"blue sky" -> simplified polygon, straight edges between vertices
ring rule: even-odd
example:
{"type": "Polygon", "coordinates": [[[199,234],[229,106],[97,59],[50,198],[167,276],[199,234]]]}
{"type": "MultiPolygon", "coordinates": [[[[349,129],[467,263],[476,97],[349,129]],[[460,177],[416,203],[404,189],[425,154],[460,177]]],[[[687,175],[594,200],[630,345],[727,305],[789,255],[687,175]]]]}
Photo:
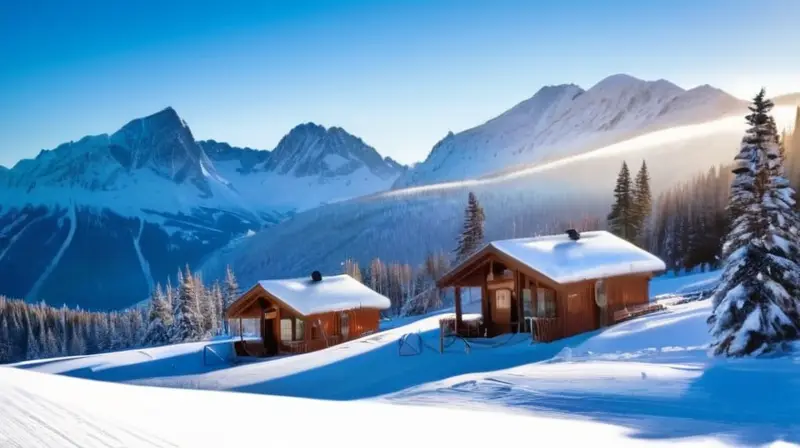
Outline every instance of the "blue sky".
{"type": "Polygon", "coordinates": [[[0,164],[7,165],[88,134],[111,133],[130,120],[172,106],[188,122],[197,138],[212,138],[242,146],[270,149],[295,125],[310,121],[345,128],[382,152],[406,163],[424,159],[432,146],[450,130],[457,132],[479,124],[533,95],[542,85],[575,83],[587,88],[608,75],[624,72],[644,79],[666,78],[686,88],[708,83],[745,98],[764,84],[773,95],[800,90],[799,0],[680,0],[643,2],[634,0],[494,1],[460,0],[196,1],[39,1],[2,2],[0,10],[0,164]]]}

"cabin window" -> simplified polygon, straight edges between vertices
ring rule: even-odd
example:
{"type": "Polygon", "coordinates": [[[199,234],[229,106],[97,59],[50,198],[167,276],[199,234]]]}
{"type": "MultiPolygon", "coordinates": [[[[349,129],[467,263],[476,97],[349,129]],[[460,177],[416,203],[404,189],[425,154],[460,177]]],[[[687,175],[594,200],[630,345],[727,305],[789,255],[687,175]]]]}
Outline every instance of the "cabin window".
{"type": "Polygon", "coordinates": [[[343,339],[347,339],[349,336],[350,325],[349,320],[349,315],[346,313],[340,313],[340,332],[343,339]]]}
{"type": "Polygon", "coordinates": [[[501,289],[496,291],[496,309],[501,310],[509,310],[511,306],[511,291],[506,289],[501,289]]]}
{"type": "Polygon", "coordinates": [[[293,341],[292,320],[294,319],[289,318],[285,318],[280,320],[280,331],[281,341],[288,342],[293,341]]]}
{"type": "Polygon", "coordinates": [[[295,324],[295,331],[294,340],[299,341],[305,340],[304,339],[304,321],[300,319],[296,319],[295,324]]]}
{"type": "Polygon", "coordinates": [[[605,282],[602,280],[597,280],[595,287],[595,299],[597,306],[603,308],[607,306],[607,295],[605,282]]]}
{"type": "Polygon", "coordinates": [[[245,319],[229,319],[228,323],[229,335],[233,337],[261,337],[261,320],[257,318],[247,318],[245,319]]]}
{"type": "Polygon", "coordinates": [[[523,289],[522,293],[523,297],[523,313],[524,317],[530,317],[534,316],[534,313],[532,299],[532,293],[530,289],[523,289]]]}
{"type": "Polygon", "coordinates": [[[537,317],[556,317],[556,295],[554,290],[546,288],[537,288],[537,317]]]}

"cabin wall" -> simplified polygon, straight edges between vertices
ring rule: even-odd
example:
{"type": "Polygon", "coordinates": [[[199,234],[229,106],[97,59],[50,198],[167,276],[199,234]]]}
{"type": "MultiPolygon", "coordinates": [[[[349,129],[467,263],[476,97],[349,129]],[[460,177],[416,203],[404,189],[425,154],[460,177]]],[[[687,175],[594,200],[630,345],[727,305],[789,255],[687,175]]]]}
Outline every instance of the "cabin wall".
{"type": "Polygon", "coordinates": [[[606,280],[608,299],[608,306],[609,310],[616,310],[624,308],[625,306],[646,304],[649,303],[649,278],[645,276],[627,276],[610,278],[606,280]]]}
{"type": "Polygon", "coordinates": [[[595,302],[595,290],[593,281],[587,281],[566,286],[559,301],[563,310],[561,317],[563,321],[563,337],[568,337],[599,328],[599,309],[595,302]]]}

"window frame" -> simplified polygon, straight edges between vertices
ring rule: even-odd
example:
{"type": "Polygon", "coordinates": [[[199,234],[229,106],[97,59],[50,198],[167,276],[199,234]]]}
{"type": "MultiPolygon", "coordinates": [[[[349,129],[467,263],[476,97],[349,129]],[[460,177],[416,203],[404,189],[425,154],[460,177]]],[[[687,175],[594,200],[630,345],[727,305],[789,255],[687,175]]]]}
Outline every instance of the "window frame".
{"type": "Polygon", "coordinates": [[[504,288],[495,290],[495,309],[505,311],[511,309],[511,299],[512,295],[511,290],[504,288]]]}
{"type": "Polygon", "coordinates": [[[557,318],[556,291],[553,289],[539,286],[536,289],[537,298],[536,317],[547,318],[557,318]]]}

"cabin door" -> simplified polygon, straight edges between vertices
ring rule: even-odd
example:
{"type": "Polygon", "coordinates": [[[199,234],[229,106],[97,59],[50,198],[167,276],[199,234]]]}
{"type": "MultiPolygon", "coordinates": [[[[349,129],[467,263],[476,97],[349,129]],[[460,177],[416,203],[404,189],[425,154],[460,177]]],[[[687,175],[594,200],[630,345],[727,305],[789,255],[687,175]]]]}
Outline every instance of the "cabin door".
{"type": "Polygon", "coordinates": [[[270,318],[268,319],[263,319],[262,336],[264,344],[264,348],[267,356],[271,356],[277,354],[278,350],[277,338],[275,336],[275,318],[270,318]]]}
{"type": "Polygon", "coordinates": [[[491,294],[491,303],[490,303],[493,328],[495,334],[502,334],[510,332],[512,295],[512,291],[509,289],[503,288],[493,290],[491,294]]]}

